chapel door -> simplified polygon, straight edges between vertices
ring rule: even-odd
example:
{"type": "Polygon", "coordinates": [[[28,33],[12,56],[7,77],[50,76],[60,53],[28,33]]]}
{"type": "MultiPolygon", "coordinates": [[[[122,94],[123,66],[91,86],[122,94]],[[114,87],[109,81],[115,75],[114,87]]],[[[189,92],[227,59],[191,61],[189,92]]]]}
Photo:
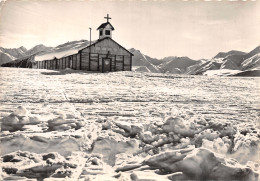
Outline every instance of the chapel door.
{"type": "Polygon", "coordinates": [[[103,58],[102,61],[102,72],[110,72],[111,70],[111,58],[103,58]]]}

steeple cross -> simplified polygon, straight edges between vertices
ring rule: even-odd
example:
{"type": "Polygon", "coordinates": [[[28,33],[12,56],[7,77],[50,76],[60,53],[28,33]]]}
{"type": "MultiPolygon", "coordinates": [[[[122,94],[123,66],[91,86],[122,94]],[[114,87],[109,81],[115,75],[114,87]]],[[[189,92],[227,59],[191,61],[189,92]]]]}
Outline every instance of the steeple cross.
{"type": "Polygon", "coordinates": [[[108,22],[110,21],[108,20],[113,18],[109,17],[109,14],[106,15],[108,16],[103,18],[107,19],[107,23],[108,22]]]}

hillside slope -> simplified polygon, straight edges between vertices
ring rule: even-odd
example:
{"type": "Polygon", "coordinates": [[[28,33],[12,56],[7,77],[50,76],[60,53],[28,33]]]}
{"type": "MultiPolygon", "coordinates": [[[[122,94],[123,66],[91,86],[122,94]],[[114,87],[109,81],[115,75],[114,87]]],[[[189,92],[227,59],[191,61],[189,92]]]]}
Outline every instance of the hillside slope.
{"type": "Polygon", "coordinates": [[[200,63],[200,61],[193,60],[187,57],[172,57],[168,58],[164,58],[164,60],[168,60],[169,61],[164,61],[163,63],[159,65],[159,67],[162,73],[179,73],[177,74],[183,73],[185,72],[187,68],[196,64],[200,63]]]}
{"type": "Polygon", "coordinates": [[[194,75],[203,75],[206,71],[211,70],[218,70],[220,68],[221,64],[216,62],[206,61],[208,62],[204,62],[197,64],[196,64],[187,68],[187,72],[186,70],[185,74],[194,75]]]}

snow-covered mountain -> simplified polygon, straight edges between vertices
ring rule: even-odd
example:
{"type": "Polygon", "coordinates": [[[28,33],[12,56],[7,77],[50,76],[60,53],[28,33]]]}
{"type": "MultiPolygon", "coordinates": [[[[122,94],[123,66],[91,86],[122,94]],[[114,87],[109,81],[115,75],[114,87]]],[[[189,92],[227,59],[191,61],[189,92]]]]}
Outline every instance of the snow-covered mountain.
{"type": "Polygon", "coordinates": [[[133,70],[143,72],[149,72],[158,73],[160,72],[159,68],[155,65],[152,63],[155,63],[156,64],[159,60],[154,59],[141,53],[140,51],[133,48],[132,47],[129,51],[134,54],[132,61],[133,69],[133,70]]]}
{"type": "Polygon", "coordinates": [[[0,50],[3,52],[7,53],[12,56],[18,58],[24,56],[26,54],[27,50],[25,47],[22,46],[18,48],[13,48],[7,49],[9,48],[4,48],[0,47],[0,50]]]}
{"type": "MultiPolygon", "coordinates": [[[[228,55],[222,59],[222,62],[220,67],[214,71],[211,70],[213,69],[209,69],[203,72],[203,74],[208,75],[230,75],[249,76],[260,76],[259,69],[260,71],[260,46],[259,46],[254,49],[248,53],[243,54],[241,53],[228,55]]],[[[214,58],[210,61],[213,62],[215,61],[212,61],[214,58]]]]}
{"type": "Polygon", "coordinates": [[[47,47],[41,44],[39,45],[37,45],[32,48],[28,50],[25,47],[21,46],[20,48],[16,48],[10,49],[0,47],[0,65],[5,65],[3,64],[14,62],[14,61],[17,62],[20,60],[26,59],[27,58],[40,52],[47,51],[51,50],[52,48],[51,47],[47,47]]]}
{"type": "MultiPolygon", "coordinates": [[[[184,56],[185,57],[170,56],[160,59],[152,58],[149,56],[145,55],[139,50],[132,48],[128,50],[134,54],[132,63],[134,72],[135,71],[143,72],[162,73],[183,74],[196,75],[254,75],[258,73],[260,69],[260,45],[248,53],[247,53],[241,51],[233,50],[226,52],[220,52],[210,60],[203,59],[199,60],[193,60],[188,57],[184,56]]],[[[53,51],[61,51],[73,49],[88,44],[88,40],[80,40],[78,41],[73,41],[62,44],[54,48],[45,46],[41,44],[34,47],[28,50],[23,46],[19,48],[7,49],[0,47],[0,65],[4,64],[8,62],[12,62],[17,63],[18,60],[22,60],[29,59],[29,57],[38,54],[43,54],[49,53],[53,51]]]]}
{"type": "Polygon", "coordinates": [[[142,54],[139,50],[131,49],[129,50],[134,54],[133,61],[133,66],[136,67],[132,69],[136,71],[147,72],[152,72],[180,74],[199,75],[221,75],[225,76],[230,75],[254,75],[254,76],[258,73],[259,77],[260,76],[259,72],[260,68],[260,45],[253,50],[247,53],[241,51],[233,50],[226,52],[221,52],[209,60],[202,59],[200,60],[193,60],[188,57],[180,57],[172,56],[166,57],[162,59],[154,59],[146,55],[142,54]]]}
{"type": "Polygon", "coordinates": [[[0,65],[1,65],[8,62],[12,61],[18,58],[20,58],[26,55],[27,49],[24,47],[22,46],[18,48],[7,49],[9,48],[4,48],[0,47],[0,65]]]}
{"type": "Polygon", "coordinates": [[[238,55],[232,54],[234,55],[229,55],[222,60],[222,63],[220,69],[234,69],[239,70],[240,68],[241,63],[245,60],[245,59],[244,55],[246,54],[242,55],[238,55]]]}
{"type": "Polygon", "coordinates": [[[136,71],[144,72],[163,73],[183,74],[189,66],[190,66],[201,63],[203,61],[197,60],[193,60],[188,57],[183,57],[171,56],[160,59],[152,58],[146,55],[145,55],[139,50],[132,48],[132,49],[128,50],[134,54],[133,59],[133,70],[136,71]]]}
{"type": "Polygon", "coordinates": [[[0,47],[0,65],[19,59],[35,54],[39,52],[46,51],[51,49],[51,47],[47,47],[41,44],[39,45],[37,45],[29,50],[22,46],[18,48],[11,48],[13,49],[4,48],[0,47]]]}
{"type": "Polygon", "coordinates": [[[0,48],[0,65],[1,65],[8,62],[15,60],[16,58],[5,52],[3,52],[0,48]]]}

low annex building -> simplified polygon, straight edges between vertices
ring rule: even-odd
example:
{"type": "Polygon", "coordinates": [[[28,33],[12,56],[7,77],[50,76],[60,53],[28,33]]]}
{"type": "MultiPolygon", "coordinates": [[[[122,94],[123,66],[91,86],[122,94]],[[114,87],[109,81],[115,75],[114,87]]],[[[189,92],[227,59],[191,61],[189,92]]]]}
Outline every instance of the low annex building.
{"type": "Polygon", "coordinates": [[[119,71],[132,71],[132,56],[134,55],[122,46],[112,39],[112,32],[114,28],[109,21],[110,17],[107,14],[107,22],[100,25],[97,29],[99,32],[99,40],[89,43],[83,40],[81,41],[69,42],[62,45],[58,46],[51,50],[40,54],[35,56],[35,63],[34,67],[40,69],[61,69],[70,68],[76,70],[98,71],[102,72],[119,71]]]}

